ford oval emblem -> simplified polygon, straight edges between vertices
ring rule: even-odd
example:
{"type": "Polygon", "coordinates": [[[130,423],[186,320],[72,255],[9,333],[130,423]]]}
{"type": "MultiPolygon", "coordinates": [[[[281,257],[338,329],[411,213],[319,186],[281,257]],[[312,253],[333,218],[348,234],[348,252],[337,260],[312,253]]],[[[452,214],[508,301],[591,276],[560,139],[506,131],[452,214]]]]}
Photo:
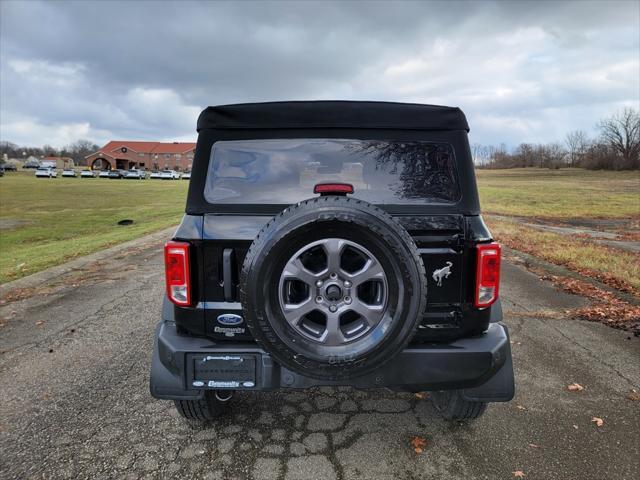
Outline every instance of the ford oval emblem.
{"type": "Polygon", "coordinates": [[[234,314],[222,314],[217,317],[217,320],[220,324],[232,326],[230,325],[238,325],[243,322],[243,318],[241,316],[234,314]]]}

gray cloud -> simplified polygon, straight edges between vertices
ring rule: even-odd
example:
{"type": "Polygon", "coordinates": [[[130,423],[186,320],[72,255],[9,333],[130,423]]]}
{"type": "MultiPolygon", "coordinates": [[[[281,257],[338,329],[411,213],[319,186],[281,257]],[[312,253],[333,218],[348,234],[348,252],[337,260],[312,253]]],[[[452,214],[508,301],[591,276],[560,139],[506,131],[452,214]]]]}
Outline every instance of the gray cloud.
{"type": "Polygon", "coordinates": [[[577,127],[591,132],[596,121],[624,105],[638,106],[640,86],[640,8],[638,2],[391,2],[231,2],[22,2],[4,0],[0,5],[0,139],[20,143],[61,145],[82,136],[101,142],[114,138],[181,140],[194,138],[195,120],[200,109],[209,104],[288,99],[377,99],[458,105],[468,114],[474,142],[550,141],[577,127]]]}

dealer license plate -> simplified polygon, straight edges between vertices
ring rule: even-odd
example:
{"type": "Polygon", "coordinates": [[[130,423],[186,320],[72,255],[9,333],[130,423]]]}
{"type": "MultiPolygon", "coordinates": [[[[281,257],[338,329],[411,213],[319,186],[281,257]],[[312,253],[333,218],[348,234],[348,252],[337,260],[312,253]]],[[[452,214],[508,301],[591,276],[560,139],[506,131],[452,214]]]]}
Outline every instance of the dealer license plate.
{"type": "Polygon", "coordinates": [[[242,355],[227,354],[223,355],[199,355],[193,357],[194,367],[194,377],[192,381],[192,386],[196,388],[215,388],[224,389],[247,388],[255,387],[256,363],[255,357],[250,355],[242,355]]]}

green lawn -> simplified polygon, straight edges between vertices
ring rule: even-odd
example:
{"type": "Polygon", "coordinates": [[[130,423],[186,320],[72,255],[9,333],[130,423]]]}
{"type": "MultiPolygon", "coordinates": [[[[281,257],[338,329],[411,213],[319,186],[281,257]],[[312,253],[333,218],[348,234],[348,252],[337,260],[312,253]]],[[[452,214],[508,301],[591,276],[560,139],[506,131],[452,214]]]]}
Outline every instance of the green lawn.
{"type": "Polygon", "coordinates": [[[0,283],[10,281],[79,256],[177,224],[184,210],[188,181],[86,179],[76,178],[36,179],[31,172],[8,173],[0,179],[0,283]],[[118,226],[117,221],[130,218],[135,222],[129,226],[118,226]]]}
{"type": "Polygon", "coordinates": [[[556,170],[530,168],[524,169],[489,170],[476,170],[483,212],[507,215],[556,219],[576,217],[603,218],[640,217],[640,172],[636,171],[613,172],[607,171],[591,171],[579,169],[560,169],[556,170]]]}

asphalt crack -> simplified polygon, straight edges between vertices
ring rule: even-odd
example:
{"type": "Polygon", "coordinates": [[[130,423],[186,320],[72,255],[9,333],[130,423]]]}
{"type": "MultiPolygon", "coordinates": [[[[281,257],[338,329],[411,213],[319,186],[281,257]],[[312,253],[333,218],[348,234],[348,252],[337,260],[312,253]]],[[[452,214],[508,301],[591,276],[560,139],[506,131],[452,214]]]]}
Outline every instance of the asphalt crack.
{"type": "Polygon", "coordinates": [[[620,378],[624,380],[628,383],[630,387],[638,388],[638,385],[634,383],[631,379],[626,376],[621,372],[614,366],[608,363],[597,356],[587,347],[583,345],[574,338],[566,334],[552,321],[548,322],[543,322],[547,325],[549,325],[563,337],[568,341],[581,348],[592,358],[616,373],[616,375],[620,378]]]}

